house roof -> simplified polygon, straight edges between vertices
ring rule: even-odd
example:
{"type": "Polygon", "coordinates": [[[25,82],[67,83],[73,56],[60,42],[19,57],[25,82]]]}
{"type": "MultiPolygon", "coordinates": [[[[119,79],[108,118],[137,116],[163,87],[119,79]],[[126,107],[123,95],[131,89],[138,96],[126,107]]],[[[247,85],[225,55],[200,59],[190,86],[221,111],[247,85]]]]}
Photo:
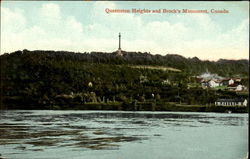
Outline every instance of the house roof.
{"type": "Polygon", "coordinates": [[[241,99],[243,98],[239,99],[219,99],[215,101],[217,102],[244,102],[245,99],[241,99]]]}
{"type": "Polygon", "coordinates": [[[240,84],[235,83],[230,85],[228,86],[230,87],[236,87],[240,84]]]}
{"type": "Polygon", "coordinates": [[[198,82],[202,82],[203,80],[203,78],[198,78],[198,76],[195,80],[198,82]]]}
{"type": "Polygon", "coordinates": [[[231,79],[222,79],[221,82],[227,82],[231,79]]]}

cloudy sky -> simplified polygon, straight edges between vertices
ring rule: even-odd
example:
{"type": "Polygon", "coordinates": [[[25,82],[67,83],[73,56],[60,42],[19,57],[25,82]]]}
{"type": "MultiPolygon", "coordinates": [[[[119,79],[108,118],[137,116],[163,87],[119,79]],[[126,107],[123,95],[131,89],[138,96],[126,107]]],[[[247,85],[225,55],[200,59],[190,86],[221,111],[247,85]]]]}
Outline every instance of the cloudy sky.
{"type": "Polygon", "coordinates": [[[192,57],[196,56],[201,59],[217,60],[221,58],[232,59],[249,59],[249,2],[245,1],[233,2],[167,2],[138,2],[101,1],[97,2],[91,1],[62,2],[58,1],[25,1],[1,1],[1,54],[25,49],[32,50],[63,50],[81,52],[99,51],[108,52],[112,52],[118,49],[118,33],[121,32],[122,36],[122,49],[126,51],[138,51],[164,55],[169,54],[179,54],[185,57],[192,57]],[[162,9],[166,9],[171,10],[175,9],[206,10],[211,11],[211,9],[220,10],[226,9],[230,12],[225,14],[207,13],[191,13],[187,14],[183,13],[154,13],[145,14],[123,13],[112,13],[108,14],[104,11],[107,9],[147,9],[151,10],[162,9]]]}

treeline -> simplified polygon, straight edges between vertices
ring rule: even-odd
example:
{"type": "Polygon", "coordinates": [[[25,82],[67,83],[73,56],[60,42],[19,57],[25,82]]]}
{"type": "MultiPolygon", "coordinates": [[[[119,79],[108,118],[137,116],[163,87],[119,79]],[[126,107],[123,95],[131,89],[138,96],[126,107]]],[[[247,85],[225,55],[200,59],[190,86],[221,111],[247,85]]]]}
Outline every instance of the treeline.
{"type": "Polygon", "coordinates": [[[68,61],[77,62],[75,61],[84,62],[94,63],[115,64],[121,64],[144,65],[151,65],[171,67],[183,70],[192,74],[199,74],[204,72],[207,70],[212,73],[217,73],[217,74],[225,77],[229,77],[237,75],[244,76],[248,76],[248,68],[249,60],[229,60],[221,59],[215,62],[206,60],[204,62],[196,57],[192,58],[186,58],[180,55],[168,54],[164,56],[160,55],[153,55],[149,53],[133,52],[127,52],[123,51],[123,56],[118,56],[116,52],[110,53],[94,52],[88,53],[86,52],[82,53],[78,53],[63,51],[46,51],[40,50],[32,51],[24,50],[22,51],[17,51],[13,53],[9,54],[4,54],[2,58],[5,58],[5,56],[11,57],[20,56],[31,56],[38,59],[45,58],[49,60],[55,60],[68,61]]]}
{"type": "Polygon", "coordinates": [[[211,104],[219,97],[241,97],[235,93],[211,90],[204,90],[200,87],[188,88],[188,83],[192,82],[191,76],[205,71],[205,67],[209,69],[214,68],[215,73],[229,74],[228,73],[238,74],[242,76],[248,76],[248,60],[235,61],[221,60],[217,62],[203,61],[196,58],[189,59],[176,55],[168,55],[164,56],[145,53],[124,52],[124,56],[119,56],[115,53],[78,53],[59,51],[33,51],[23,50],[8,54],[0,55],[1,65],[1,109],[64,109],[87,105],[89,103],[104,103],[117,102],[122,103],[122,109],[126,109],[131,103],[142,102],[140,103],[154,102],[169,102],[193,104],[203,104],[201,105],[211,104]],[[152,69],[148,69],[129,67],[132,65],[141,65],[164,66],[173,67],[182,70],[181,72],[167,71],[152,69]]]}

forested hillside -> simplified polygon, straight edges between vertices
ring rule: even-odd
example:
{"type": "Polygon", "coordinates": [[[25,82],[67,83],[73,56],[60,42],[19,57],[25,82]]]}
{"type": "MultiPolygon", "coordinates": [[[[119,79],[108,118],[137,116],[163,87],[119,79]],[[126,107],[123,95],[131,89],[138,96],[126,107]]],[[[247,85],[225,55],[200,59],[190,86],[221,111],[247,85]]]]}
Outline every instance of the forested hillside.
{"type": "Polygon", "coordinates": [[[202,61],[196,57],[192,58],[186,58],[182,56],[173,54],[168,54],[164,56],[160,55],[153,55],[148,53],[134,52],[123,52],[124,56],[117,56],[116,52],[110,53],[95,52],[87,53],[86,52],[82,53],[78,53],[62,51],[40,51],[42,50],[32,51],[24,50],[22,51],[17,51],[13,53],[9,54],[5,54],[1,56],[1,59],[5,60],[5,58],[12,60],[16,60],[10,58],[16,58],[17,61],[23,58],[30,58],[37,61],[42,60],[61,61],[84,62],[96,63],[115,64],[122,64],[145,65],[150,65],[165,66],[180,69],[186,72],[194,74],[199,74],[204,72],[207,70],[212,73],[217,73],[217,74],[225,77],[229,76],[236,75],[248,76],[248,67],[249,61],[244,59],[242,60],[229,60],[221,59],[215,62],[213,61],[202,61]]]}
{"type": "Polygon", "coordinates": [[[225,77],[239,76],[244,77],[248,77],[248,60],[220,60],[215,62],[209,61],[203,61],[196,58],[187,58],[177,55],[152,55],[148,53],[132,52],[123,52],[124,56],[118,56],[115,52],[111,53],[91,52],[93,53],[79,53],[60,51],[32,51],[24,50],[7,54],[0,55],[1,65],[1,108],[34,109],[47,109],[53,107],[62,108],[69,107],[73,105],[80,105],[90,102],[101,102],[116,101],[126,103],[135,99],[139,101],[144,101],[148,99],[159,99],[170,102],[185,102],[191,104],[204,104],[211,103],[221,95],[226,96],[235,96],[235,94],[226,93],[223,94],[217,93],[213,90],[208,90],[204,91],[200,88],[187,89],[187,84],[193,81],[190,77],[204,72],[207,70],[225,77]],[[154,68],[160,67],[161,69],[152,69],[148,67],[143,68],[139,66],[151,66],[154,68]],[[164,67],[169,69],[164,70],[164,67]]]}

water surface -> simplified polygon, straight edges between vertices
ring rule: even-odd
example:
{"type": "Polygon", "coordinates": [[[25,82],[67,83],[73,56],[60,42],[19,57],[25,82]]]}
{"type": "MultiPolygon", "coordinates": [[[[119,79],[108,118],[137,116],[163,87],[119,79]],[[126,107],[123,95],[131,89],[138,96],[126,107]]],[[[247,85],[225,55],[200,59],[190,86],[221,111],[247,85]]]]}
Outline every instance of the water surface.
{"type": "Polygon", "coordinates": [[[248,150],[248,114],[231,114],[213,113],[153,112],[133,112],[111,111],[52,111],[48,110],[44,111],[27,111],[14,110],[10,111],[0,111],[0,152],[2,157],[17,159],[63,158],[110,159],[201,159],[244,159],[248,150]]]}

